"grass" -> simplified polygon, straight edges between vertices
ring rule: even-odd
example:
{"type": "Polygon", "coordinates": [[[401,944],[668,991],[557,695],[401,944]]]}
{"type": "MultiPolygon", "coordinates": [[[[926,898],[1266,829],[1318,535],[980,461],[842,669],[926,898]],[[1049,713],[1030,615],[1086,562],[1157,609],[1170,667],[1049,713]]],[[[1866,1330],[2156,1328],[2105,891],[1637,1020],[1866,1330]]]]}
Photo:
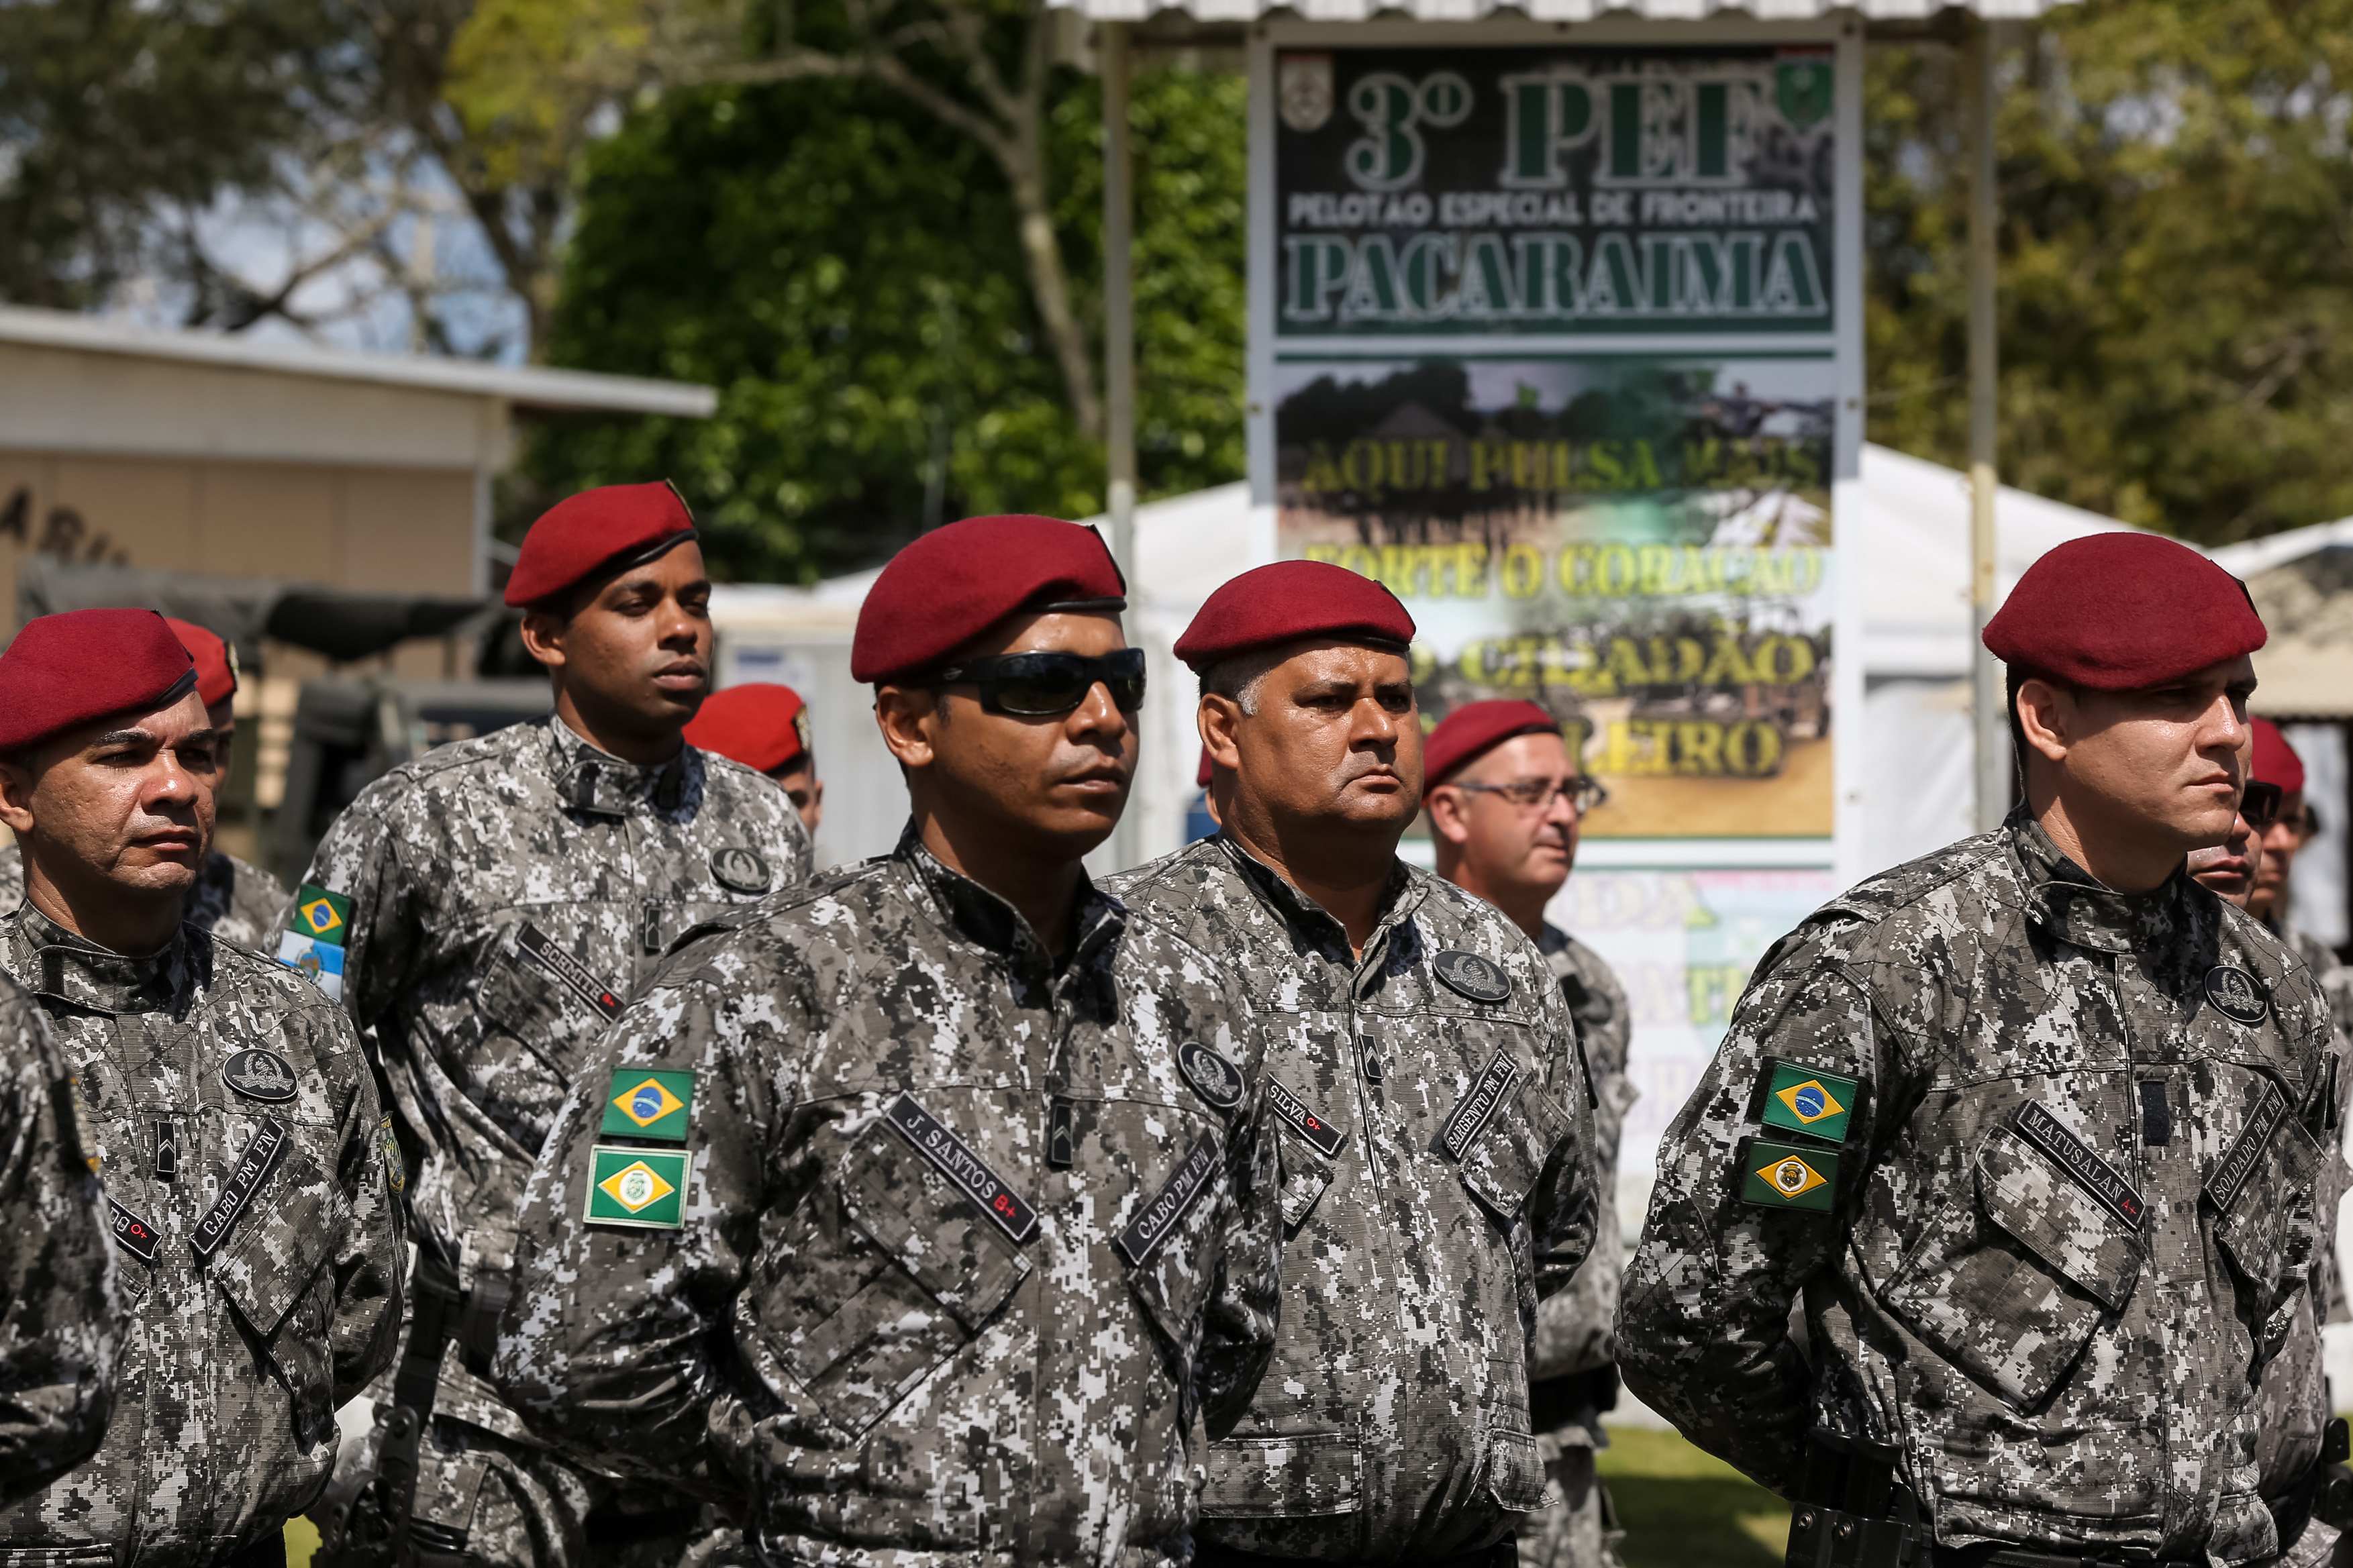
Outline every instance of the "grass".
{"type": "Polygon", "coordinates": [[[1626,1530],[1621,1552],[1628,1568],[1778,1568],[1785,1555],[1789,1510],[1778,1499],[1671,1431],[1619,1426],[1609,1429],[1610,1447],[1599,1455],[1599,1468],[1626,1530]]]}

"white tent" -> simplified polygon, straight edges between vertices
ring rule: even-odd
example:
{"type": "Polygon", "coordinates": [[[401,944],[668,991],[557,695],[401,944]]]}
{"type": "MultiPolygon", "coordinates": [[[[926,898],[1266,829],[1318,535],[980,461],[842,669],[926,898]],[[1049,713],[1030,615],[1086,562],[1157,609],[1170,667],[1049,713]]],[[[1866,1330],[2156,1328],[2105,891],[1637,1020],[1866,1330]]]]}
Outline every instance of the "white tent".
{"type": "MultiPolygon", "coordinates": [[[[1862,459],[1860,515],[1836,519],[1840,547],[1860,554],[1866,579],[1865,713],[1841,734],[1866,747],[1867,842],[1873,868],[1895,863],[1969,832],[1968,481],[1957,471],[1869,445],[1862,459]]],[[[809,696],[828,808],[820,849],[838,861],[887,850],[903,818],[903,798],[894,767],[873,734],[868,694],[849,679],[847,651],[858,608],[875,574],[866,571],[807,588],[722,587],[714,594],[722,681],[784,679],[809,696]]],[[[1239,482],[1140,507],[1131,636],[1148,651],[1154,681],[1144,721],[1145,767],[1134,805],[1146,854],[1177,846],[1194,794],[1193,680],[1173,656],[1173,643],[1208,593],[1249,565],[1271,557],[1273,540],[1239,482]]],[[[2002,591],[2043,552],[2066,540],[2125,525],[2094,514],[2005,488],[1998,501],[2002,591]]]]}

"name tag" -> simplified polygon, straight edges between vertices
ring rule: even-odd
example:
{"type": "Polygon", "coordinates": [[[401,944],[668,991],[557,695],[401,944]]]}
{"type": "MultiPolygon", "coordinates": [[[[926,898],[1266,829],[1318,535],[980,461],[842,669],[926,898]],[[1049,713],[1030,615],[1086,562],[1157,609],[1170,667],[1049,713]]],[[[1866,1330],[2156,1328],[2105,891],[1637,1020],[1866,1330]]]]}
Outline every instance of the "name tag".
{"type": "Polygon", "coordinates": [[[580,961],[549,939],[533,924],[524,923],[517,932],[517,952],[535,962],[607,1020],[616,1018],[623,1006],[617,994],[594,978],[580,961]]]}
{"type": "Polygon", "coordinates": [[[1506,1051],[1499,1051],[1483,1070],[1464,1100],[1458,1105],[1441,1129],[1437,1141],[1437,1150],[1459,1163],[1466,1156],[1466,1152],[1516,1081],[1520,1071],[1506,1051]]]}
{"type": "Polygon", "coordinates": [[[2137,1231],[2143,1221],[2144,1203],[2136,1188],[2045,1108],[2031,1102],[2021,1108],[2012,1121],[2015,1129],[2118,1219],[2137,1231]]]}
{"type": "Polygon", "coordinates": [[[2241,1132],[2203,1189],[2221,1213],[2228,1214],[2239,1199],[2264,1148],[2284,1117],[2287,1103],[2276,1085],[2268,1085],[2241,1132]]]}
{"type": "Polygon", "coordinates": [[[1269,1104],[1278,1117],[1302,1138],[1328,1158],[1335,1155],[1345,1140],[1345,1135],[1314,1112],[1277,1080],[1271,1077],[1265,1081],[1269,1104]]]}
{"type": "Polygon", "coordinates": [[[116,1246],[152,1267],[157,1259],[161,1238],[152,1226],[110,1195],[106,1200],[111,1215],[112,1234],[116,1246]]]}
{"type": "Polygon", "coordinates": [[[1156,1252],[1208,1190],[1218,1170],[1217,1144],[1206,1136],[1198,1139],[1164,1187],[1144,1205],[1137,1216],[1114,1240],[1114,1247],[1131,1267],[1143,1267],[1156,1252]]]}
{"type": "Polygon", "coordinates": [[[209,1259],[249,1204],[256,1192],[282,1161],[290,1139],[290,1128],[271,1118],[264,1121],[237,1161],[215,1204],[198,1222],[190,1243],[200,1258],[209,1259]]]}
{"type": "Polygon", "coordinates": [[[885,1122],[920,1154],[936,1167],[969,1200],[1016,1244],[1025,1244],[1036,1231],[1038,1222],[1034,1208],[1017,1194],[956,1136],[903,1091],[884,1112],[885,1122]]]}

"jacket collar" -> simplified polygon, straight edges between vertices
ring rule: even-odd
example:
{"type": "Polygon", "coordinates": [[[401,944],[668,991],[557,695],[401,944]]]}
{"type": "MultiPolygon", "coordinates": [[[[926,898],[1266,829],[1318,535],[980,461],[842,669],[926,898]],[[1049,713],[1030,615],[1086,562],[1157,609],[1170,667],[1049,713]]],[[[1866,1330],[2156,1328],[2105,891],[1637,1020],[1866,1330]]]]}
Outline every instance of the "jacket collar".
{"type": "Polygon", "coordinates": [[[559,717],[551,714],[544,721],[549,770],[563,805],[570,810],[618,818],[645,808],[667,813],[680,808],[700,770],[694,749],[682,745],[677,756],[652,768],[631,763],[605,752],[578,735],[559,717]]]}
{"type": "Polygon", "coordinates": [[[2191,885],[2185,865],[2155,891],[2132,896],[2105,887],[2060,849],[2021,805],[2014,809],[2004,825],[2021,876],[2029,921],[2073,945],[2106,952],[2155,952],[2170,946],[2190,921],[2188,889],[2191,885]]]}
{"type": "Polygon", "coordinates": [[[1388,876],[1383,890],[1376,927],[1360,958],[1355,955],[1345,926],[1333,915],[1227,834],[1220,832],[1213,842],[1260,900],[1281,916],[1290,929],[1340,961],[1370,973],[1377,969],[1394,930],[1411,918],[1425,896],[1424,883],[1405,863],[1392,856],[1388,876]]]}
{"type": "Polygon", "coordinates": [[[183,924],[169,942],[155,953],[135,957],[117,953],[63,929],[27,901],[9,919],[11,943],[22,963],[21,974],[29,990],[79,1009],[112,1016],[182,1011],[196,980],[197,963],[183,924]]]}
{"type": "MultiPolygon", "coordinates": [[[[1050,973],[1058,967],[1023,916],[1003,899],[973,879],[946,867],[923,845],[914,822],[908,822],[892,858],[901,866],[915,900],[954,932],[1024,973],[1050,973]]],[[[1066,971],[1091,966],[1124,928],[1126,908],[1098,889],[1082,870],[1073,921],[1075,940],[1062,968],[1066,971]]]]}

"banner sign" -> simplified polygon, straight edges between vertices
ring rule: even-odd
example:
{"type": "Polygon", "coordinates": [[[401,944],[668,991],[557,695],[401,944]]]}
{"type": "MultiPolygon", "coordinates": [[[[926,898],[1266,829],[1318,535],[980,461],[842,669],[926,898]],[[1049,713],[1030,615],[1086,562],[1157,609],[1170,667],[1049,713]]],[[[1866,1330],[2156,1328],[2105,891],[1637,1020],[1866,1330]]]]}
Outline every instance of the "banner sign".
{"type": "Polygon", "coordinates": [[[1274,60],[1277,336],[1767,332],[1825,333],[1832,330],[1835,53],[1829,45],[1678,48],[1281,48],[1274,60]]]}

